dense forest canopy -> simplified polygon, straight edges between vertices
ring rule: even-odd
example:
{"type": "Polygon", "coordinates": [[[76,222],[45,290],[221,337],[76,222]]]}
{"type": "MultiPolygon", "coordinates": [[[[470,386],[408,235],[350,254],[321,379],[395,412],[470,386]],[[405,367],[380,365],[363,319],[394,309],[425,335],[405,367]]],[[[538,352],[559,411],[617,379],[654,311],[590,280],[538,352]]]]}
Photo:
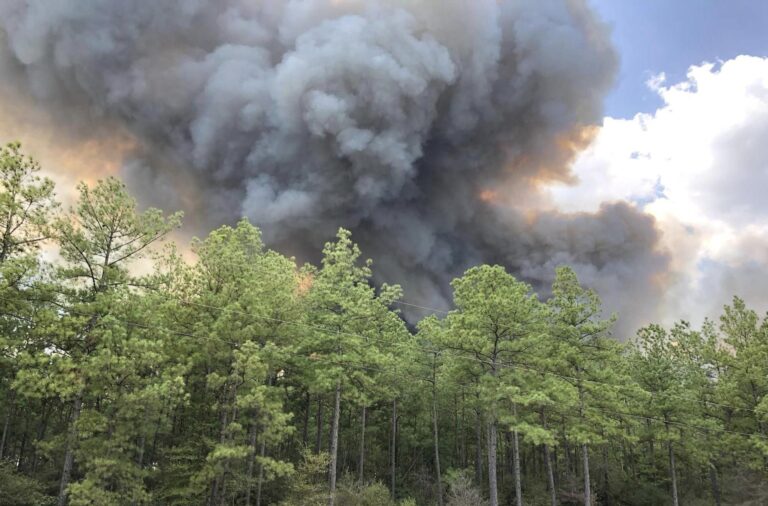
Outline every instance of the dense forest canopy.
{"type": "Polygon", "coordinates": [[[603,314],[599,295],[581,284],[570,266],[559,267],[546,300],[499,265],[474,266],[452,282],[454,310],[442,313],[402,299],[400,287],[373,284],[373,267],[345,229],[323,247],[321,265],[303,265],[265,246],[260,231],[246,220],[217,229],[192,244],[193,261],[187,261],[167,238],[182,219],[155,209],[140,210],[121,182],[113,178],[78,186],[79,200],[68,210],[58,204],[53,183],[40,175],[40,165],[12,143],[0,151],[0,505],[377,505],[582,504],[589,505],[766,504],[768,500],[768,322],[736,297],[717,321],[707,321],[698,329],[683,321],[669,328],[650,324],[631,336],[612,336],[615,317],[603,314]],[[414,329],[406,325],[400,313],[405,305],[425,313],[414,329]]]}

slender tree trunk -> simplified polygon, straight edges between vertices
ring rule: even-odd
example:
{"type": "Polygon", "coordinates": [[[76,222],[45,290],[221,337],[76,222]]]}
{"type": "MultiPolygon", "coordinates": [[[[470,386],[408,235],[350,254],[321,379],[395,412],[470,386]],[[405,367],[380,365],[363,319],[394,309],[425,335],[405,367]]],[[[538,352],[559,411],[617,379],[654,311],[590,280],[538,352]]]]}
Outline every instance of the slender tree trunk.
{"type": "Polygon", "coordinates": [[[568,440],[563,429],[563,447],[564,457],[563,466],[563,473],[566,483],[570,489],[571,495],[575,494],[574,485],[576,479],[575,472],[573,472],[571,458],[571,448],[568,440]]]}
{"type": "MultiPolygon", "coordinates": [[[[226,506],[227,477],[230,473],[230,469],[231,463],[230,459],[226,459],[222,479],[220,506],[226,506]]],[[[238,385],[236,382],[232,388],[232,397],[231,395],[232,410],[230,419],[230,423],[236,423],[238,416],[238,408],[237,399],[238,385]]],[[[234,435],[227,427],[225,435],[224,441],[230,443],[233,441],[234,435]]],[[[271,379],[268,379],[268,384],[271,384],[271,379]]]]}
{"type": "Polygon", "coordinates": [[[157,418],[155,429],[153,435],[152,443],[148,457],[148,462],[155,462],[156,452],[157,448],[158,438],[160,431],[163,418],[163,413],[161,412],[157,418]]]}
{"type": "MultiPolygon", "coordinates": [[[[226,439],[226,431],[228,423],[228,418],[229,414],[225,399],[221,402],[224,406],[221,408],[220,423],[220,435],[219,444],[223,445],[226,439]]],[[[223,477],[222,473],[217,473],[212,485],[212,491],[209,503],[213,505],[217,503],[221,494],[220,493],[220,489],[222,486],[223,477]]]]}
{"type": "Polygon", "coordinates": [[[25,419],[24,428],[22,433],[22,437],[20,442],[17,460],[17,471],[21,471],[25,456],[26,449],[28,438],[29,423],[29,419],[25,419]]]}
{"type": "Polygon", "coordinates": [[[584,502],[585,506],[592,506],[591,493],[590,477],[589,458],[588,445],[584,442],[581,446],[583,462],[584,488],[584,502]]]}
{"type": "MultiPolygon", "coordinates": [[[[259,463],[259,473],[257,485],[256,506],[261,506],[262,492],[264,477],[264,468],[262,463],[259,463]]],[[[260,449],[260,456],[263,460],[266,454],[266,439],[262,438],[260,449]]]]}
{"type": "Polygon", "coordinates": [[[253,475],[256,451],[257,433],[257,428],[256,423],[252,423],[249,432],[249,453],[247,466],[246,483],[246,491],[245,506],[251,506],[251,499],[253,475]]]}
{"type": "Polygon", "coordinates": [[[654,464],[655,458],[655,453],[654,442],[652,434],[653,434],[651,426],[651,421],[646,419],[646,425],[648,432],[651,436],[649,437],[648,446],[648,459],[651,466],[655,465],[654,464]]]}
{"type": "Polygon", "coordinates": [[[360,446],[360,451],[358,463],[358,479],[361,486],[364,482],[364,473],[365,451],[365,443],[366,421],[366,406],[364,405],[361,412],[361,423],[360,446]]]}
{"type": "Polygon", "coordinates": [[[432,411],[433,426],[434,448],[435,471],[436,475],[437,491],[438,506],[443,506],[443,495],[441,473],[439,449],[438,417],[437,413],[436,392],[436,388],[433,388],[432,411]]]}
{"type": "Polygon", "coordinates": [[[549,445],[545,443],[543,446],[545,463],[546,470],[548,482],[548,486],[550,493],[551,506],[557,506],[557,493],[555,483],[550,449],[549,445]]]}
{"type": "Polygon", "coordinates": [[[674,506],[679,506],[677,485],[676,470],[675,457],[674,453],[673,444],[671,439],[668,444],[669,462],[670,470],[671,484],[673,503],[674,506]]]}
{"type": "Polygon", "coordinates": [[[517,430],[512,430],[513,456],[513,464],[514,480],[516,500],[516,506],[522,506],[523,503],[521,485],[521,472],[520,457],[519,438],[517,430]]]}
{"type": "MultiPolygon", "coordinates": [[[[622,442],[622,451],[624,455],[624,458],[627,463],[633,479],[637,478],[636,466],[635,465],[634,445],[628,442],[622,442]]],[[[626,425],[624,429],[629,436],[632,436],[632,428],[626,425]]]]}
{"type": "Polygon", "coordinates": [[[335,500],[337,469],[338,440],[338,436],[340,409],[341,385],[340,380],[336,385],[334,401],[334,408],[332,422],[332,433],[330,449],[329,484],[329,506],[334,506],[335,500]]]}
{"type": "MultiPolygon", "coordinates": [[[[44,400],[42,418],[38,426],[38,429],[36,437],[36,443],[43,442],[45,435],[51,410],[48,406],[48,402],[44,400]]],[[[37,445],[33,445],[31,461],[31,473],[34,474],[37,468],[38,458],[36,450],[37,445]]]]}
{"type": "MultiPolygon", "coordinates": [[[[590,473],[589,460],[589,451],[587,443],[582,443],[581,447],[582,451],[584,484],[584,501],[585,506],[592,506],[590,473]]],[[[581,419],[584,420],[584,392],[583,387],[579,383],[579,414],[581,419]]]]}
{"type": "Polygon", "coordinates": [[[453,413],[454,417],[454,446],[452,462],[454,463],[454,467],[456,467],[456,463],[461,461],[460,458],[461,451],[460,448],[460,439],[459,435],[460,433],[458,396],[454,394],[454,409],[453,413]]]}
{"type": "Polygon", "coordinates": [[[323,413],[323,407],[322,396],[318,395],[317,403],[316,424],[315,452],[316,455],[320,452],[322,440],[323,413]]]}
{"type": "Polygon", "coordinates": [[[721,493],[717,473],[717,469],[712,461],[709,464],[709,475],[712,493],[714,501],[716,506],[721,506],[721,493]]]}
{"type": "Polygon", "coordinates": [[[308,390],[305,394],[305,406],[303,422],[302,433],[302,442],[304,447],[306,447],[308,442],[308,436],[309,424],[311,405],[311,399],[308,390]]]}
{"type": "MultiPolygon", "coordinates": [[[[349,462],[353,454],[351,441],[347,438],[346,441],[343,437],[340,441],[340,451],[342,456],[340,460],[340,467],[348,471],[350,468],[349,462]]],[[[351,428],[353,421],[353,409],[349,409],[347,412],[347,426],[351,428]]],[[[341,412],[341,416],[345,415],[341,412]]]]}
{"type": "Polygon", "coordinates": [[[12,416],[15,397],[15,391],[12,391],[8,400],[6,413],[4,418],[2,435],[0,439],[0,461],[5,457],[5,450],[8,438],[9,431],[11,418],[12,416]]]}
{"type": "MultiPolygon", "coordinates": [[[[557,494],[555,484],[551,453],[549,445],[546,442],[543,446],[543,455],[545,463],[545,471],[547,475],[548,485],[549,493],[550,491],[551,506],[557,506],[557,494]]],[[[547,431],[547,420],[545,411],[542,408],[541,415],[541,419],[542,427],[547,431]]]]}
{"type": "MultiPolygon", "coordinates": [[[[145,448],[145,444],[146,438],[142,435],[139,441],[138,450],[136,460],[137,467],[139,467],[139,469],[143,469],[143,464],[145,448]]],[[[137,506],[137,501],[135,497],[134,497],[131,502],[132,506],[137,506]]]]}
{"type": "Polygon", "coordinates": [[[465,424],[465,416],[466,412],[465,407],[465,396],[463,388],[462,390],[461,417],[460,427],[461,441],[461,467],[466,469],[467,465],[467,452],[465,424]]]}
{"type": "MultiPolygon", "coordinates": [[[[331,444],[333,437],[333,432],[334,430],[332,422],[328,427],[327,446],[327,450],[330,455],[331,449],[331,444]]],[[[337,454],[340,453],[341,442],[338,442],[337,454]]],[[[339,427],[340,425],[340,419],[343,413],[339,412],[339,427]]],[[[340,467],[337,458],[337,469],[340,467]]]]}
{"type": "Polygon", "coordinates": [[[396,497],[396,466],[397,444],[397,399],[393,399],[391,439],[390,473],[391,481],[391,494],[393,501],[396,497]]]}
{"type": "Polygon", "coordinates": [[[73,409],[70,422],[63,465],[57,502],[57,506],[65,506],[67,502],[67,497],[68,493],[67,488],[69,483],[74,462],[74,448],[76,444],[77,436],[77,430],[76,425],[80,415],[82,407],[83,392],[79,391],[73,402],[73,409]]]}
{"type": "MultiPolygon", "coordinates": [[[[603,443],[601,450],[602,457],[601,476],[601,492],[602,500],[601,505],[608,506],[613,506],[609,492],[609,475],[608,471],[609,465],[609,458],[608,445],[603,443]]],[[[605,433],[601,434],[605,439],[605,433]]]]}
{"type": "Polygon", "coordinates": [[[6,442],[8,437],[11,415],[10,411],[11,409],[10,407],[5,417],[3,427],[2,437],[0,440],[0,460],[5,457],[5,450],[6,442]]]}
{"type": "Polygon", "coordinates": [[[497,425],[495,419],[491,419],[488,424],[488,432],[487,436],[488,442],[488,474],[489,492],[490,506],[498,506],[497,464],[497,425]]]}
{"type": "Polygon", "coordinates": [[[138,450],[136,459],[136,463],[139,468],[143,470],[144,464],[144,457],[146,441],[146,437],[142,435],[139,440],[138,450]]]}
{"type": "Polygon", "coordinates": [[[479,407],[476,411],[476,443],[475,466],[475,478],[478,485],[482,484],[483,479],[482,452],[482,427],[479,407]]]}

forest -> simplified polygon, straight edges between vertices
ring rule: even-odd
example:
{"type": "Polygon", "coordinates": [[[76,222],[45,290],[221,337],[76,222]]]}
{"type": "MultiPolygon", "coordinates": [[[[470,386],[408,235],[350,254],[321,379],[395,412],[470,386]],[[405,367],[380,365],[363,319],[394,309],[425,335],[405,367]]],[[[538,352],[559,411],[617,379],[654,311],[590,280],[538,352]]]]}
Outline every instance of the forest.
{"type": "Polygon", "coordinates": [[[258,228],[244,220],[192,241],[189,253],[170,238],[181,223],[182,215],[141,208],[117,178],[77,186],[79,199],[69,209],[58,202],[53,182],[42,175],[40,165],[13,142],[0,150],[0,505],[411,505],[679,505],[768,504],[768,322],[736,296],[719,317],[695,328],[683,320],[669,327],[649,324],[630,337],[612,333],[617,316],[604,314],[598,294],[581,285],[573,269],[561,265],[543,296],[500,266],[476,265],[451,283],[454,310],[440,311],[403,298],[400,286],[374,283],[372,266],[344,228],[323,247],[320,265],[304,265],[265,246],[258,228]],[[418,324],[405,321],[403,309],[424,312],[418,324]]]}

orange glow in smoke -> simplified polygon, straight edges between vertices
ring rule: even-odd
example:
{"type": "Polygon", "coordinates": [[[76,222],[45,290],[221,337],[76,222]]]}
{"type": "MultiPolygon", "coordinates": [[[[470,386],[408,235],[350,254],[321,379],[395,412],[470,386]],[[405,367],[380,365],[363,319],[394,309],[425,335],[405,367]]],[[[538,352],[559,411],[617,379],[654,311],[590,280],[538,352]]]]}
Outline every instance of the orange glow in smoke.
{"type": "Polygon", "coordinates": [[[58,167],[54,168],[58,171],[62,169],[69,176],[85,182],[90,185],[101,179],[117,174],[127,156],[136,150],[137,142],[126,134],[118,134],[112,137],[106,138],[91,139],[72,147],[64,147],[55,160],[58,167]]]}
{"type": "Polygon", "coordinates": [[[493,204],[498,203],[499,199],[499,195],[498,191],[486,189],[480,192],[479,197],[482,201],[489,204],[493,204]]]}
{"type": "Polygon", "coordinates": [[[535,179],[537,184],[559,181],[570,183],[576,182],[570,171],[570,167],[578,155],[590,145],[600,131],[600,127],[596,125],[580,125],[556,137],[551,155],[544,158],[536,173],[535,179]]]}

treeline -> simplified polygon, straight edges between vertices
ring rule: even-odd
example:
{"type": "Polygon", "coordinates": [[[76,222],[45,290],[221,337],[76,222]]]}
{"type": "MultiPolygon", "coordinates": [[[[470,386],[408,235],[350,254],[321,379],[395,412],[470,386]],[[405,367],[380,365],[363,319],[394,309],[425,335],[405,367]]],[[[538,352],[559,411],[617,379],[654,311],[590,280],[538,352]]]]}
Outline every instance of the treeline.
{"type": "Polygon", "coordinates": [[[455,310],[445,313],[402,301],[399,286],[374,286],[371,267],[345,229],[323,249],[320,266],[304,265],[264,247],[259,230],[244,220],[193,242],[191,262],[162,240],[180,224],[181,216],[140,209],[116,179],[78,185],[79,201],[68,211],[56,202],[53,182],[39,176],[39,165],[11,143],[0,154],[0,505],[395,505],[554,505],[767,504],[766,468],[768,461],[768,323],[736,297],[719,320],[694,329],[683,321],[668,329],[651,324],[623,345],[610,334],[614,319],[603,317],[599,296],[580,285],[572,269],[560,267],[545,301],[499,266],[476,266],[452,282],[455,310]],[[415,330],[409,329],[398,311],[406,304],[426,314],[415,330]]]}

